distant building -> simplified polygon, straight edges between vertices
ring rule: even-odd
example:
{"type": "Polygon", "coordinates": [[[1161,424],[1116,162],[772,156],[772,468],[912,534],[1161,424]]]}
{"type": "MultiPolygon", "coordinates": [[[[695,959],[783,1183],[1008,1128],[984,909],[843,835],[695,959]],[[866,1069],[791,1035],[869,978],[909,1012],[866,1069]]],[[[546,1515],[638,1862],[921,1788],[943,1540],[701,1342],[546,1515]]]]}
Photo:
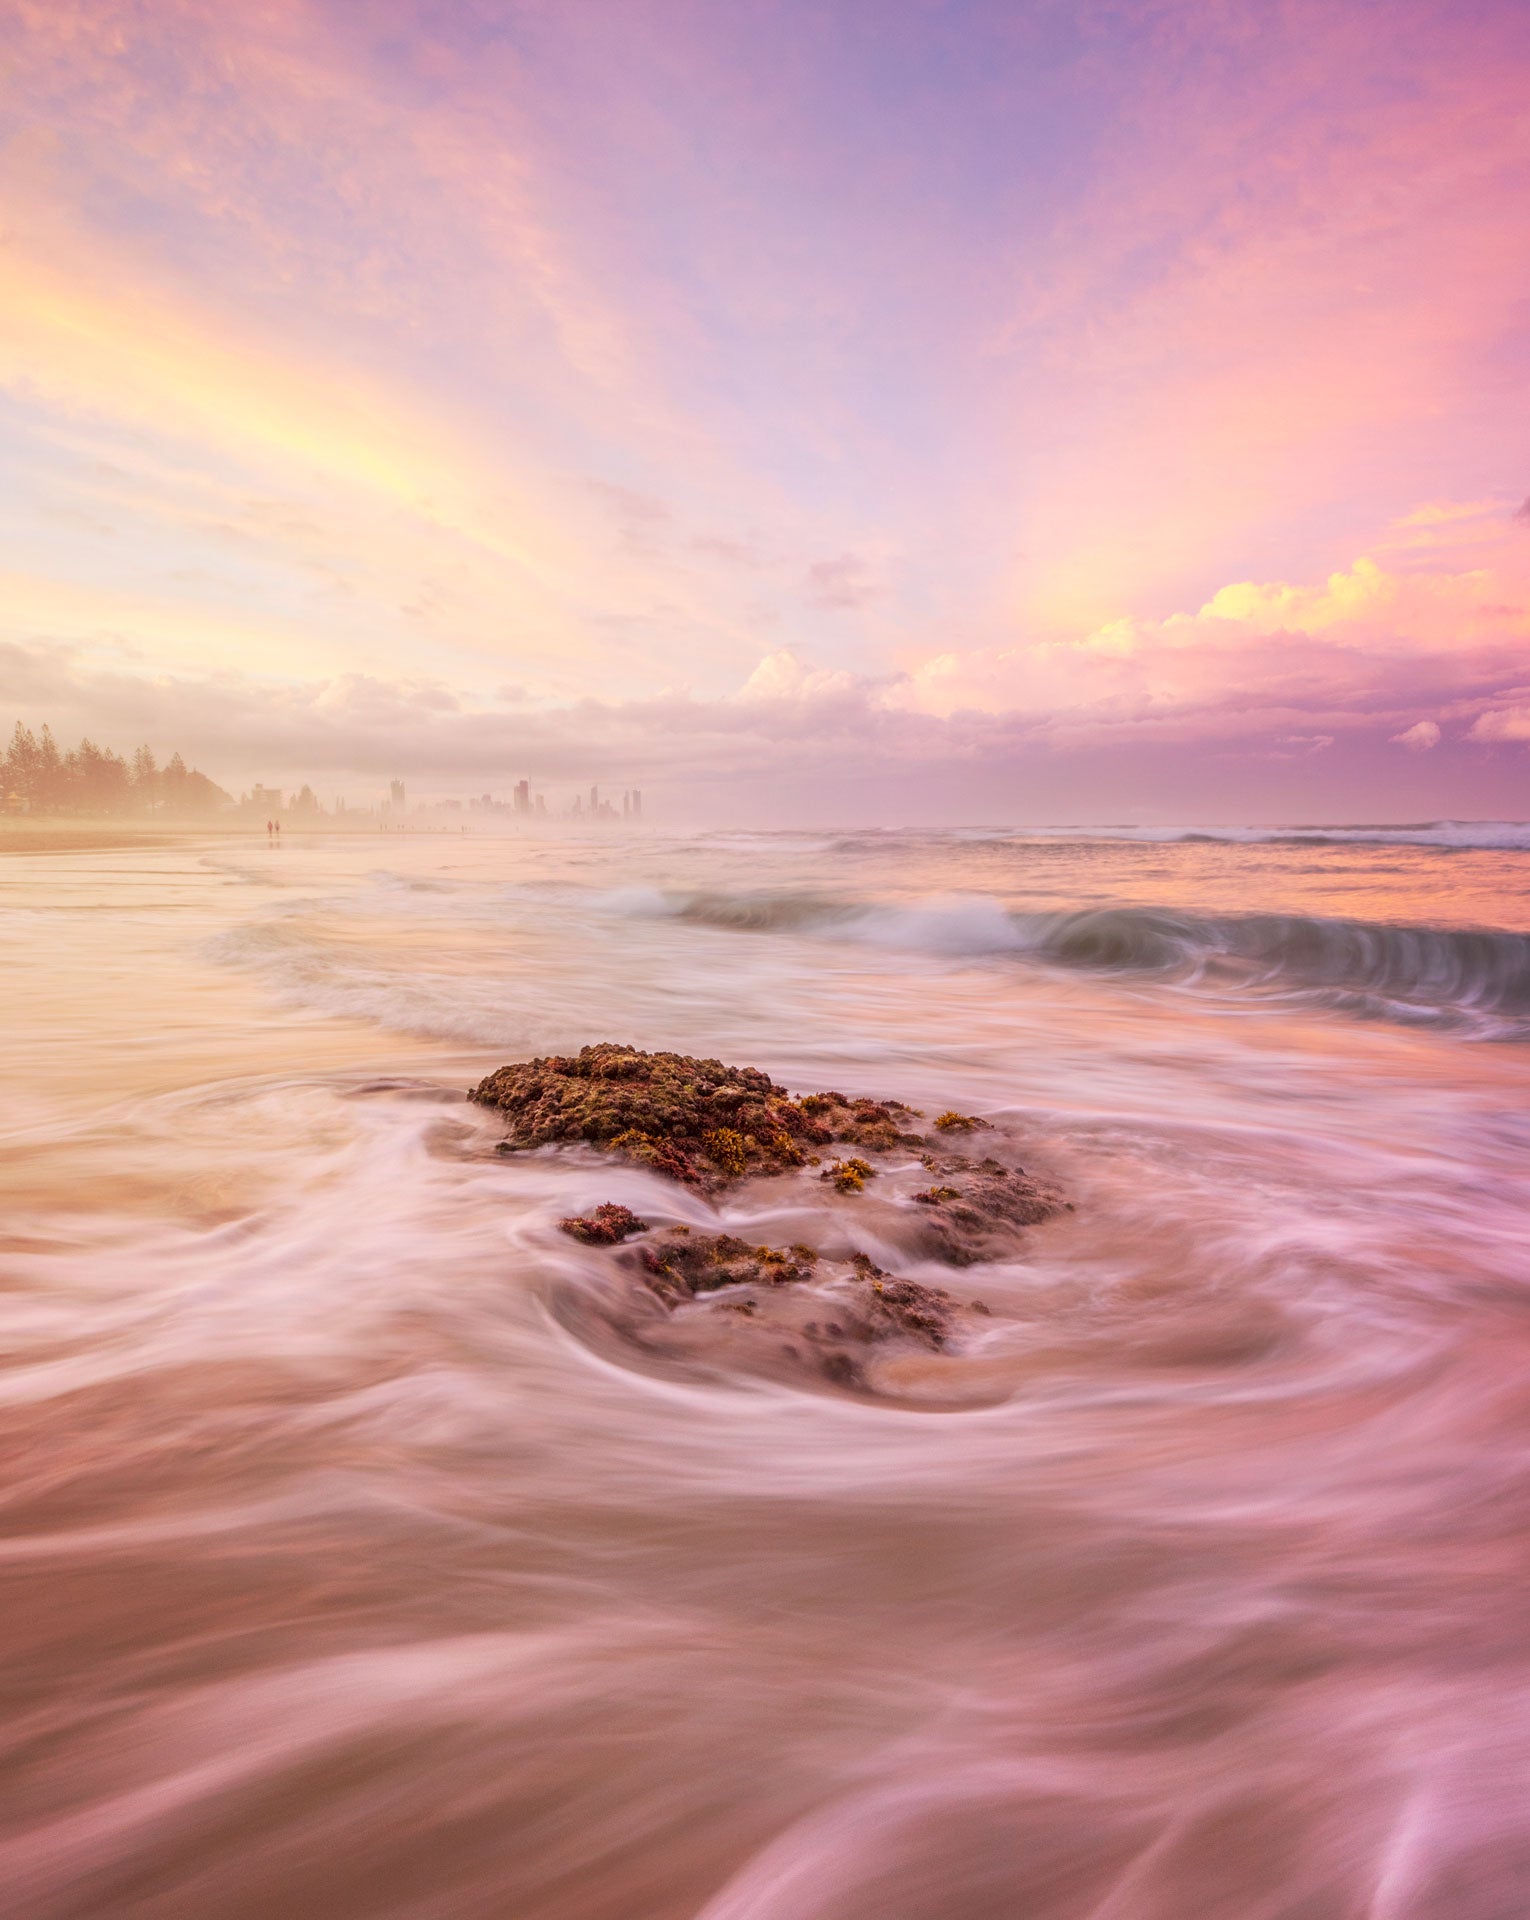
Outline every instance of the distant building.
{"type": "Polygon", "coordinates": [[[634,788],[631,792],[631,800],[630,817],[639,820],[642,816],[642,791],[634,788]]]}
{"type": "Polygon", "coordinates": [[[405,783],[400,780],[391,780],[389,790],[389,806],[392,811],[402,814],[406,811],[406,792],[405,783]]]}
{"type": "Polygon", "coordinates": [[[281,790],[257,784],[252,788],[246,804],[255,812],[264,812],[273,816],[282,812],[283,798],[281,790]]]}
{"type": "Polygon", "coordinates": [[[518,814],[525,814],[531,812],[531,800],[529,780],[523,779],[516,784],[514,799],[514,811],[518,814]]]}

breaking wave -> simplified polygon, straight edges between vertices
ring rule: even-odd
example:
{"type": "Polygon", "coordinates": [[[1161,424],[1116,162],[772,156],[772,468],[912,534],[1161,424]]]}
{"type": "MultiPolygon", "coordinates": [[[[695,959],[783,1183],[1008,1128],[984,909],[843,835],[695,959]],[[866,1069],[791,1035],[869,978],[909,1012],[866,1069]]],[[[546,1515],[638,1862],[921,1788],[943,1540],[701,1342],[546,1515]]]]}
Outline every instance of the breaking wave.
{"type": "Polygon", "coordinates": [[[1501,930],[1405,925],[1296,914],[1201,915],[1153,906],[1107,906],[1044,912],[1012,912],[990,895],[957,895],[892,905],[803,892],[666,894],[635,889],[606,897],[608,907],[620,912],[663,916],[737,931],[793,933],[973,958],[1004,955],[1055,966],[1221,992],[1249,991],[1288,996],[1358,1016],[1446,1026],[1475,1038],[1530,1038],[1530,935],[1501,930]]]}

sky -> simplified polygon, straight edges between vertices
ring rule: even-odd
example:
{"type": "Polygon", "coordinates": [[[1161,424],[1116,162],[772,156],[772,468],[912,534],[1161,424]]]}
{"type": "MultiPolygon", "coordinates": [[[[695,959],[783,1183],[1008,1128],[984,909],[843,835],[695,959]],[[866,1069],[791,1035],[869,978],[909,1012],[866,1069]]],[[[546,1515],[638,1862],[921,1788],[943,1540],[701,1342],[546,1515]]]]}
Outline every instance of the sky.
{"type": "Polygon", "coordinates": [[[397,776],[417,795],[639,785],[664,819],[793,825],[1525,818],[1530,807],[1530,10],[1521,0],[1065,0],[0,0],[0,718],[185,755],[232,789],[257,780],[370,800],[397,776]]]}

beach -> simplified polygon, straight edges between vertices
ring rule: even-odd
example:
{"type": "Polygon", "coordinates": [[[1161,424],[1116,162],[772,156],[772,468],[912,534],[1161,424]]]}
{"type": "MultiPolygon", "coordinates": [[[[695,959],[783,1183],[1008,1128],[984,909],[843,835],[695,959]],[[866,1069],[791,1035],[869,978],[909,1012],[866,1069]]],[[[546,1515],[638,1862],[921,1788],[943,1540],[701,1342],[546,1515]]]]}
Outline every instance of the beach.
{"type": "MultiPolygon", "coordinates": [[[[0,834],[0,934],[5,954],[0,1245],[1,1566],[10,1709],[0,1733],[0,1866],[16,1917],[601,1920],[1517,1920],[1529,1866],[1530,1293],[1530,829],[1471,823],[1389,827],[348,838],[0,834]],[[613,1254],[560,1233],[559,1220],[620,1202],[650,1221],[775,1244],[809,1204],[748,1180],[711,1195],[584,1146],[498,1154],[505,1125],[466,1093],[500,1065],[605,1041],[758,1067],[796,1094],[824,1088],[976,1116],[1069,1206],[1026,1231],[1019,1253],[960,1273],[988,1310],[945,1348],[892,1350],[872,1392],[627,1344],[607,1307],[630,1283],[613,1254]]],[[[885,1269],[953,1287],[869,1206],[823,1188],[820,1226],[885,1269]]]]}

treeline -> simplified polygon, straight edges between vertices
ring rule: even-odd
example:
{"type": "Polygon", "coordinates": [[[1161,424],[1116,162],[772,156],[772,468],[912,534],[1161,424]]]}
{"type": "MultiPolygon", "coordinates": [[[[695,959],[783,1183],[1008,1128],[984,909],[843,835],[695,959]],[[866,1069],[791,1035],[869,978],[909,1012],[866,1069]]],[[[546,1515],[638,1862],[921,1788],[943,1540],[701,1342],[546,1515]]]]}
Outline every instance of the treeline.
{"type": "Polygon", "coordinates": [[[161,768],[148,746],[140,746],[130,760],[85,738],[74,749],[61,750],[46,724],[37,735],[18,721],[0,766],[0,808],[9,813],[205,817],[232,805],[231,797],[207,776],[187,766],[178,752],[161,768]]]}

